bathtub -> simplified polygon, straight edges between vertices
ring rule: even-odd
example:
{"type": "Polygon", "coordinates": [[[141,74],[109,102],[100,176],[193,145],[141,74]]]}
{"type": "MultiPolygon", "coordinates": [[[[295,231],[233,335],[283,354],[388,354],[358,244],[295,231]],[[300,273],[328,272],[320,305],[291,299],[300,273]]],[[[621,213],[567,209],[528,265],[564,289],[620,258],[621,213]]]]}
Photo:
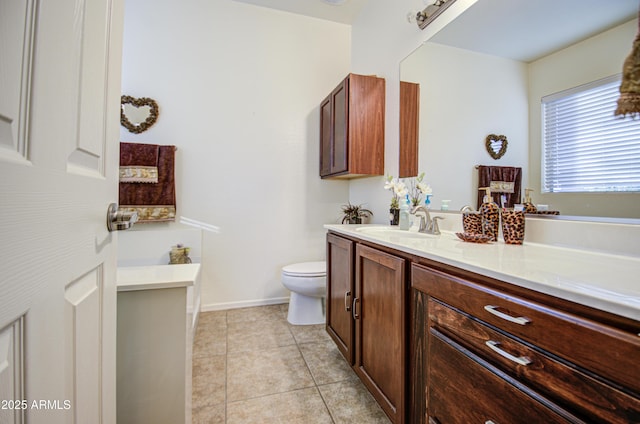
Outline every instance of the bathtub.
{"type": "Polygon", "coordinates": [[[200,309],[200,264],[180,264],[118,267],[117,272],[118,307],[117,332],[117,422],[121,424],[146,422],[161,423],[191,423],[192,361],[193,342],[200,309]]]}
{"type": "Polygon", "coordinates": [[[192,321],[192,330],[196,327],[200,309],[200,296],[201,292],[200,277],[200,269],[201,265],[197,263],[190,264],[154,265],[118,267],[117,272],[117,289],[119,293],[126,291],[159,289],[164,288],[187,287],[187,310],[189,314],[193,316],[192,321]]]}

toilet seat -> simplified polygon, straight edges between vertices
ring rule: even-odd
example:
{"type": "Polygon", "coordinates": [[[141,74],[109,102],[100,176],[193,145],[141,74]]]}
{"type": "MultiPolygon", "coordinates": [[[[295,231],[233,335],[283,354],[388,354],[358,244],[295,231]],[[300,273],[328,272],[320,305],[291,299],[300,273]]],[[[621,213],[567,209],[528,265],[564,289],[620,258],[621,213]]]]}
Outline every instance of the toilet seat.
{"type": "Polygon", "coordinates": [[[285,266],[282,269],[282,274],[287,276],[296,277],[324,277],[326,274],[326,262],[322,261],[315,262],[310,262],[298,263],[285,266]]]}

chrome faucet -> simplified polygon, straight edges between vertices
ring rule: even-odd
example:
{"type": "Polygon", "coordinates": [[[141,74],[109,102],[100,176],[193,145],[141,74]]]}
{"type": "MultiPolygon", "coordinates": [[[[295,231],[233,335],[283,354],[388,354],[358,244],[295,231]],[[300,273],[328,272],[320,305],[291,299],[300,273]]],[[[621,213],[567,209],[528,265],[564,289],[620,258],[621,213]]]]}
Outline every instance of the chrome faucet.
{"type": "Polygon", "coordinates": [[[429,211],[425,206],[421,205],[414,207],[411,213],[417,216],[420,216],[419,232],[436,235],[440,235],[440,232],[438,224],[438,220],[444,218],[439,216],[432,218],[429,211]],[[422,212],[422,214],[418,215],[419,212],[422,212]]]}

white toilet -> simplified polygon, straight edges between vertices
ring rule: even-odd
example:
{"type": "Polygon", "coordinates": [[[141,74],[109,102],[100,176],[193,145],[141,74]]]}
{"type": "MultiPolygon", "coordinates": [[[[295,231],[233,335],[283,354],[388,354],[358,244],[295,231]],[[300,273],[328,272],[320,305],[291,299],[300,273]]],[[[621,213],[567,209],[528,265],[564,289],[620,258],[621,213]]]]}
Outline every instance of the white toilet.
{"type": "Polygon", "coordinates": [[[288,322],[295,325],[302,325],[323,324],[325,320],[324,299],[326,295],[326,261],[312,262],[298,263],[285,266],[282,269],[282,284],[291,291],[290,300],[288,310],[288,322]]]}

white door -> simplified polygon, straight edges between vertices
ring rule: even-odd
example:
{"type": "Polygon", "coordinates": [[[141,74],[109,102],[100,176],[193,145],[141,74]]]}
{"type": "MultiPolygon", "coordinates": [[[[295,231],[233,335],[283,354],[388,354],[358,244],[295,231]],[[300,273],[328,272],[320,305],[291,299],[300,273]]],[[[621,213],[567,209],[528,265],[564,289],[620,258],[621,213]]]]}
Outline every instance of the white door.
{"type": "Polygon", "coordinates": [[[122,0],[0,0],[0,423],[115,423],[115,345],[116,313],[115,254],[117,235],[105,229],[108,203],[117,201],[117,183],[121,56],[124,10],[122,0]]]}

